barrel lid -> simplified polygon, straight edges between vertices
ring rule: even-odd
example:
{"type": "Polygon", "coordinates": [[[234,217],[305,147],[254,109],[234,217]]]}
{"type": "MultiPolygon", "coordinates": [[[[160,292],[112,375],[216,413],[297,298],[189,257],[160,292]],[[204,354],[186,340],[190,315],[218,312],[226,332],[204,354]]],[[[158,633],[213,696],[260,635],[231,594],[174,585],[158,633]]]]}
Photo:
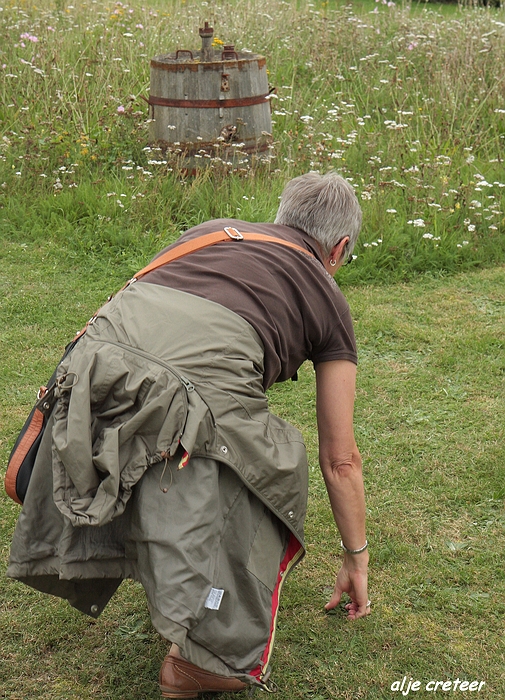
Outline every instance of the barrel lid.
{"type": "Polygon", "coordinates": [[[223,63],[265,60],[263,55],[242,51],[233,51],[233,54],[229,52],[225,53],[222,49],[218,50],[213,50],[209,60],[202,61],[199,50],[194,52],[187,50],[180,50],[166,54],[154,57],[151,61],[151,65],[160,64],[164,64],[163,67],[172,65],[176,68],[186,64],[191,65],[206,64],[208,63],[222,65],[223,63]]]}
{"type": "Polygon", "coordinates": [[[177,51],[155,57],[151,62],[151,66],[163,68],[167,70],[175,69],[186,64],[193,66],[200,64],[209,64],[221,66],[223,63],[236,62],[265,61],[263,56],[247,51],[236,51],[234,45],[230,44],[225,44],[217,39],[213,39],[214,29],[205,21],[204,27],[198,29],[200,38],[202,39],[202,47],[198,50],[178,49],[177,51]],[[216,44],[220,45],[216,49],[216,44]]]}

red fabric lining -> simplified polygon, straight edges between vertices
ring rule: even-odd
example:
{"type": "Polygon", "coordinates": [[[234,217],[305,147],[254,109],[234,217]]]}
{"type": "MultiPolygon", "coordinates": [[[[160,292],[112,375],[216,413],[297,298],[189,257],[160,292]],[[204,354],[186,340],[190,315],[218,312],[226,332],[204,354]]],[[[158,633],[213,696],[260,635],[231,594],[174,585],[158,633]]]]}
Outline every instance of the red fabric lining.
{"type": "Polygon", "coordinates": [[[285,555],[281,563],[276,583],[272,597],[272,613],[269,639],[261,657],[259,665],[250,672],[250,675],[254,677],[261,682],[264,671],[267,667],[273,648],[276,626],[277,617],[279,606],[281,589],[287,573],[300,557],[303,549],[296,537],[291,533],[290,541],[285,555]]]}

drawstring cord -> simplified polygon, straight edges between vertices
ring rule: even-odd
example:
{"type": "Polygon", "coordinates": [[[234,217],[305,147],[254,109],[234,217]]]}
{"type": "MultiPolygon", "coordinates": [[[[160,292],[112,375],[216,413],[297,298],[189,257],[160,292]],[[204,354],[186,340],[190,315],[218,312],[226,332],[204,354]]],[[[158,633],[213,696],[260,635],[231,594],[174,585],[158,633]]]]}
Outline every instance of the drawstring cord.
{"type": "Polygon", "coordinates": [[[172,486],[173,478],[173,474],[171,468],[168,464],[169,458],[169,454],[166,452],[162,452],[160,457],[164,458],[165,462],[160,479],[159,483],[159,487],[162,492],[166,494],[172,486]],[[163,487],[162,482],[168,466],[170,474],[170,483],[168,487],[163,487]]]}

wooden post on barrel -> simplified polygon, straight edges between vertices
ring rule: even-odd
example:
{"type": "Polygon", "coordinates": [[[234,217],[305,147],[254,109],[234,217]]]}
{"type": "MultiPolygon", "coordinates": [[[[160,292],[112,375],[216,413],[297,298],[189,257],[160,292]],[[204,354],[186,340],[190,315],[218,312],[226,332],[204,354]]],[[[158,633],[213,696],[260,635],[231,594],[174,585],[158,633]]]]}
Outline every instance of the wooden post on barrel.
{"type": "Polygon", "coordinates": [[[199,28],[199,34],[202,39],[201,60],[203,62],[208,62],[212,61],[212,56],[213,52],[212,45],[214,31],[212,27],[209,27],[208,22],[205,22],[204,28],[199,28]]]}
{"type": "Polygon", "coordinates": [[[221,51],[212,47],[214,30],[206,21],[204,27],[198,30],[203,44],[200,51],[181,50],[151,59],[151,80],[149,101],[152,111],[150,141],[168,150],[181,153],[191,169],[201,167],[216,157],[235,163],[248,162],[252,156],[266,156],[272,148],[272,129],[266,61],[263,56],[246,52],[236,52],[234,45],[225,45],[221,51]]]}

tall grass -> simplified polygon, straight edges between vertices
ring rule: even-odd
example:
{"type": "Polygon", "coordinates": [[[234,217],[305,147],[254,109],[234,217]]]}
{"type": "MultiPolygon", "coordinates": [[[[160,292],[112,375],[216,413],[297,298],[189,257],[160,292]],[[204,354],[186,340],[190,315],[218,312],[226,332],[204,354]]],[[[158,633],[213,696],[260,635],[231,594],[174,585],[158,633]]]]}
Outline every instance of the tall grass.
{"type": "Polygon", "coordinates": [[[505,145],[505,11],[497,9],[443,9],[388,3],[351,4],[245,0],[231,0],[215,3],[175,0],[169,4],[154,1],[124,3],[80,2],[73,6],[60,0],[47,10],[29,2],[6,2],[0,13],[0,227],[0,231],[14,237],[54,237],[68,240],[69,230],[77,231],[79,244],[93,254],[110,245],[123,256],[131,250],[147,255],[190,225],[220,215],[261,221],[273,217],[284,181],[307,170],[338,169],[353,183],[363,206],[365,223],[354,266],[342,273],[342,282],[402,279],[417,272],[454,270],[505,259],[503,154],[505,145]],[[178,161],[148,147],[148,109],[142,98],[149,94],[149,58],[169,50],[199,47],[198,29],[208,19],[225,42],[266,55],[270,81],[277,91],[272,101],[274,146],[270,162],[229,175],[227,165],[213,162],[210,171],[188,181],[178,161]]]}

